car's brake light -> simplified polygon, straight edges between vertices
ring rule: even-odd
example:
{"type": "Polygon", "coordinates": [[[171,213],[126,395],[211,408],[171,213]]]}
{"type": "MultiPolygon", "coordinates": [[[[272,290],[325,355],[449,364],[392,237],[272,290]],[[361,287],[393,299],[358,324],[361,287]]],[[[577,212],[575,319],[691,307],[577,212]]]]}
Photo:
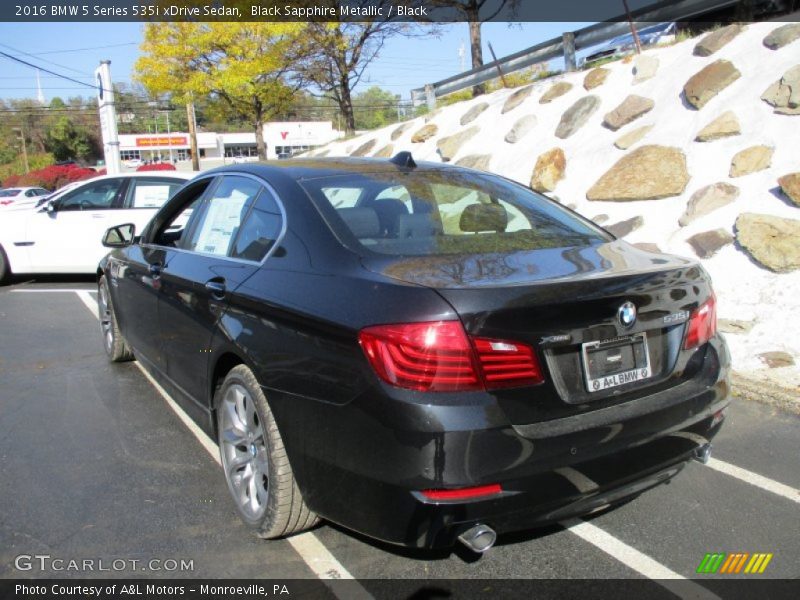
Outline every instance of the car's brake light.
{"type": "Polygon", "coordinates": [[[468,339],[461,322],[456,321],[430,322],[372,326],[360,331],[359,341],[371,365],[382,380],[398,387],[422,391],[469,391],[536,384],[543,381],[541,370],[532,348],[517,342],[479,338],[468,339]]]}
{"type": "Polygon", "coordinates": [[[531,347],[517,342],[512,342],[482,338],[472,338],[487,388],[510,387],[539,384],[544,381],[543,375],[537,359],[531,347]]]}
{"type": "Polygon", "coordinates": [[[717,322],[716,315],[716,301],[715,297],[712,293],[708,300],[696,309],[692,314],[688,323],[686,336],[684,345],[684,349],[692,349],[702,345],[709,341],[716,333],[717,322]]]}
{"type": "Polygon", "coordinates": [[[466,500],[475,499],[502,493],[502,489],[499,483],[487,485],[454,489],[432,489],[424,490],[420,493],[428,500],[441,501],[466,500]]]}

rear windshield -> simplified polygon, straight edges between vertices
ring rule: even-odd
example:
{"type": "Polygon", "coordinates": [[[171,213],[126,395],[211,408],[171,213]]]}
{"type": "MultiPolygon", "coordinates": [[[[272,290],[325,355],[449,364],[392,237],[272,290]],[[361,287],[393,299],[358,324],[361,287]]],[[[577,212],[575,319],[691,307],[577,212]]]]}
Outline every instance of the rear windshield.
{"type": "Polygon", "coordinates": [[[610,237],[600,229],[528,189],[495,176],[452,169],[384,173],[354,173],[306,180],[299,182],[315,202],[333,230],[344,243],[354,243],[371,252],[393,255],[436,255],[508,252],[545,248],[592,245],[609,241],[610,237]]]}

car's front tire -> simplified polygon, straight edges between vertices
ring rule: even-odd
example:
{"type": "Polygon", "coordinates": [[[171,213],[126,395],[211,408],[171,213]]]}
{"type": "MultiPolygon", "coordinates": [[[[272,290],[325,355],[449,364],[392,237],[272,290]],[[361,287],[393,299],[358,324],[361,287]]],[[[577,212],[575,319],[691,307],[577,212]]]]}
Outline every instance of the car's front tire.
{"type": "Polygon", "coordinates": [[[0,284],[6,284],[10,278],[12,273],[8,259],[2,246],[0,246],[0,284]]]}
{"type": "Polygon", "coordinates": [[[219,446],[225,478],[241,518],[260,537],[270,539],[291,535],[312,527],[318,522],[318,517],[305,504],[296,481],[271,409],[252,371],[246,365],[239,365],[230,371],[215,394],[219,446]]]}
{"type": "Polygon", "coordinates": [[[98,309],[105,350],[111,362],[121,362],[133,360],[134,356],[123,337],[119,329],[116,317],[108,289],[106,277],[102,275],[98,283],[98,309]]]}

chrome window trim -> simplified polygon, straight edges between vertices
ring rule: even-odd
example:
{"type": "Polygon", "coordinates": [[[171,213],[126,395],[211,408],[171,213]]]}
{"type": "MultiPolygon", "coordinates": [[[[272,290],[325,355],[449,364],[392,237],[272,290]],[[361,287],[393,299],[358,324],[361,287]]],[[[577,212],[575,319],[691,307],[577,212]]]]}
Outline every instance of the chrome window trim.
{"type": "Polygon", "coordinates": [[[254,261],[246,259],[207,253],[149,243],[140,245],[141,247],[180,252],[187,254],[219,259],[237,263],[261,266],[268,260],[281,244],[287,232],[287,222],[286,211],[283,203],[273,186],[262,178],[252,174],[238,171],[224,171],[199,177],[190,181],[196,183],[204,179],[211,179],[233,175],[243,177],[254,180],[270,193],[280,212],[281,222],[281,227],[273,245],[261,261],[254,261]]]}

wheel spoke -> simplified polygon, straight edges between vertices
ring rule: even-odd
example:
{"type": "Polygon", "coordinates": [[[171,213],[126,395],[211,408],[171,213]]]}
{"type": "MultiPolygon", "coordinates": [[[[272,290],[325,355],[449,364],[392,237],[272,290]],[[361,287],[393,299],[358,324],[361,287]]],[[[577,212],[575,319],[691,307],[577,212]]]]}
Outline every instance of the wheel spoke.
{"type": "Polygon", "coordinates": [[[247,443],[246,437],[243,431],[232,426],[224,430],[222,436],[224,443],[233,446],[237,446],[242,445],[247,443]]]}
{"type": "Polygon", "coordinates": [[[253,456],[248,452],[244,453],[240,453],[229,461],[229,467],[231,471],[235,471],[243,466],[251,464],[253,460],[253,456]]]}
{"type": "Polygon", "coordinates": [[[226,398],[224,402],[224,409],[225,413],[223,416],[229,426],[238,434],[240,434],[244,437],[246,433],[246,426],[238,414],[235,400],[226,398]]]}

